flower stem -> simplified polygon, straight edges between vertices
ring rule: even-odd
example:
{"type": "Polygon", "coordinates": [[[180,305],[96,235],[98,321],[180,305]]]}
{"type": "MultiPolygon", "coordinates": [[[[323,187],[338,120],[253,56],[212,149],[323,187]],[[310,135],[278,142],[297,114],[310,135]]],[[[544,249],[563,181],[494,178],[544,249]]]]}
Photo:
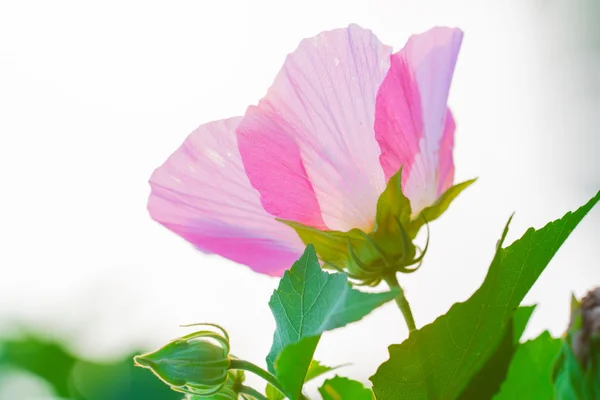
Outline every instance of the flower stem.
{"type": "Polygon", "coordinates": [[[238,393],[242,394],[246,394],[258,400],[267,400],[267,397],[266,397],[262,394],[253,388],[249,387],[250,386],[241,385],[238,390],[238,393]]]}
{"type": "Polygon", "coordinates": [[[399,290],[399,293],[395,300],[399,308],[402,313],[408,327],[410,333],[416,330],[414,319],[410,306],[405,296],[404,292],[397,279],[395,272],[384,277],[385,282],[388,284],[391,289],[395,288],[399,290]]]}
{"type": "Polygon", "coordinates": [[[269,383],[284,395],[284,396],[289,397],[276,377],[271,374],[258,366],[250,362],[244,360],[234,359],[230,359],[230,369],[245,370],[253,373],[257,375],[262,378],[269,383]]]}

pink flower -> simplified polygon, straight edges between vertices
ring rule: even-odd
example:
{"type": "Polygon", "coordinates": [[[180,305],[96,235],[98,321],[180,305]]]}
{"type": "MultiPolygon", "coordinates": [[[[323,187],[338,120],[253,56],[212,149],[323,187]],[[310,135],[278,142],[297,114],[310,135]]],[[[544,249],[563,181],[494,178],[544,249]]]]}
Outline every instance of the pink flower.
{"type": "Polygon", "coordinates": [[[403,166],[402,184],[415,216],[425,207],[432,205],[453,182],[454,170],[452,154],[455,125],[447,105],[448,92],[462,36],[459,29],[437,28],[411,37],[405,47],[397,53],[379,41],[371,31],[352,25],[347,28],[322,33],[315,37],[303,40],[296,51],[289,55],[270,89],[258,105],[249,107],[244,116],[201,125],[167,161],[155,171],[150,180],[152,189],[148,207],[153,218],[203,251],[218,254],[265,274],[280,275],[301,255],[304,245],[294,230],[275,218],[290,220],[319,229],[347,231],[355,227],[369,233],[373,228],[377,201],[389,178],[403,166]]]}

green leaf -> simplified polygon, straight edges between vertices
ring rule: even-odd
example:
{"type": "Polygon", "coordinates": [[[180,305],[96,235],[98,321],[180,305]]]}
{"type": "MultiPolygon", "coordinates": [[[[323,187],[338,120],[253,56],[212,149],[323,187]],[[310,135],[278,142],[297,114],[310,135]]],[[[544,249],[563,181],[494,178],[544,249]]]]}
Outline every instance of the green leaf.
{"type": "Polygon", "coordinates": [[[330,367],[322,364],[316,360],[312,360],[306,375],[305,383],[320,376],[331,371],[335,370],[344,366],[345,365],[334,366],[336,367],[330,367]]]}
{"type": "Polygon", "coordinates": [[[53,390],[56,397],[67,399],[106,400],[145,400],[149,399],[172,400],[180,400],[182,395],[172,391],[155,377],[150,371],[134,367],[132,354],[109,363],[99,363],[80,359],[68,351],[62,343],[34,334],[24,333],[22,338],[0,342],[0,370],[7,368],[13,368],[25,371],[46,381],[53,390]]]}
{"type": "Polygon", "coordinates": [[[423,209],[415,219],[411,222],[407,231],[410,237],[414,238],[417,234],[419,230],[426,221],[428,223],[440,217],[444,213],[455,198],[465,189],[475,182],[477,179],[473,179],[455,185],[446,190],[436,201],[434,204],[423,209]]]}
{"type": "Polygon", "coordinates": [[[529,229],[524,236],[506,248],[501,248],[508,229],[508,224],[504,231],[496,253],[483,284],[466,302],[454,304],[447,313],[421,329],[412,333],[402,344],[389,346],[390,359],[383,363],[371,379],[374,385],[374,391],[378,399],[397,399],[400,392],[403,399],[455,399],[463,390],[466,385],[483,366],[500,342],[506,325],[525,296],[556,252],[572,231],[593,206],[600,200],[600,191],[596,196],[574,213],[567,213],[563,218],[548,224],[540,230],[529,229]]]}
{"type": "Polygon", "coordinates": [[[553,364],[560,350],[561,344],[561,339],[552,338],[548,332],[544,332],[540,336],[533,340],[524,343],[519,346],[510,365],[507,377],[502,386],[500,392],[494,398],[494,400],[534,399],[552,399],[554,391],[551,379],[553,364]]]}
{"type": "Polygon", "coordinates": [[[325,331],[334,329],[359,320],[376,308],[396,297],[399,292],[395,291],[380,293],[363,293],[350,287],[346,274],[330,274],[321,270],[314,247],[309,245],[302,256],[284,275],[270,300],[269,305],[273,313],[277,326],[272,347],[267,359],[269,370],[277,376],[282,384],[289,392],[291,396],[299,396],[315,349],[321,334],[325,331]]]}
{"type": "Polygon", "coordinates": [[[598,298],[600,300],[600,287],[590,291],[580,302],[573,296],[571,302],[571,313],[569,326],[563,338],[560,354],[553,369],[553,380],[556,398],[561,399],[596,400],[600,399],[600,335],[597,328],[600,319],[598,298]]]}
{"type": "Polygon", "coordinates": [[[303,338],[298,342],[285,346],[277,358],[274,364],[274,370],[275,374],[282,385],[287,392],[286,394],[293,400],[301,398],[301,393],[303,385],[306,380],[307,372],[312,361],[313,355],[321,335],[316,336],[310,336],[303,338]]]}
{"type": "Polygon", "coordinates": [[[506,377],[510,363],[519,344],[519,340],[522,335],[529,320],[536,306],[529,306],[527,307],[519,307],[507,325],[500,343],[484,365],[475,375],[471,380],[466,388],[457,399],[462,400],[476,399],[481,400],[491,399],[500,389],[502,383],[506,377]]]}
{"type": "Polygon", "coordinates": [[[373,393],[370,389],[366,388],[359,382],[342,377],[337,376],[333,378],[325,381],[323,385],[318,389],[324,400],[373,400],[373,393]]]}
{"type": "MultiPolygon", "coordinates": [[[[590,335],[584,331],[581,310],[577,309],[572,311],[570,326],[562,341],[560,353],[554,364],[552,377],[556,399],[600,400],[600,335],[590,335]],[[579,347],[579,358],[573,348],[576,342],[579,347]],[[590,347],[585,350],[580,346],[590,347]]],[[[580,303],[575,301],[573,307],[580,303]]]]}
{"type": "Polygon", "coordinates": [[[285,398],[285,396],[278,390],[273,386],[271,384],[267,384],[266,391],[266,396],[268,400],[281,400],[285,398]]]}
{"type": "MultiPolygon", "coordinates": [[[[329,372],[339,368],[343,366],[330,367],[322,364],[316,360],[312,360],[306,373],[305,383],[322,375],[329,372]]],[[[269,384],[268,383],[266,390],[266,395],[269,400],[280,400],[284,398],[284,397],[276,388],[269,384]]],[[[293,355],[290,357],[284,356],[284,358],[292,359],[293,355]]],[[[276,370],[277,368],[277,360],[276,362],[276,370]]],[[[285,354],[285,348],[284,351],[285,354]]]]}

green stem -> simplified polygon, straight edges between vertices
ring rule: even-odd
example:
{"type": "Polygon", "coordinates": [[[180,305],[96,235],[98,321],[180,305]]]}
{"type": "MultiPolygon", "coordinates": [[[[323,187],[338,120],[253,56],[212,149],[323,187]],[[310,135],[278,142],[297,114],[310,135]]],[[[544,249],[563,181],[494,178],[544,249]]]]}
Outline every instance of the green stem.
{"type": "Polygon", "coordinates": [[[230,369],[245,370],[254,373],[268,382],[274,387],[281,392],[284,396],[289,397],[285,390],[275,376],[271,374],[263,369],[252,363],[244,360],[234,359],[230,359],[230,369]]]}
{"type": "Polygon", "coordinates": [[[253,388],[249,387],[250,386],[241,385],[238,389],[238,393],[241,394],[246,394],[258,400],[269,400],[265,396],[253,388]]]}
{"type": "Polygon", "coordinates": [[[416,328],[414,320],[410,306],[406,298],[403,290],[400,286],[395,273],[392,274],[385,276],[384,279],[391,289],[395,288],[399,290],[399,294],[395,300],[399,308],[402,313],[408,327],[410,333],[416,330],[416,328]]]}

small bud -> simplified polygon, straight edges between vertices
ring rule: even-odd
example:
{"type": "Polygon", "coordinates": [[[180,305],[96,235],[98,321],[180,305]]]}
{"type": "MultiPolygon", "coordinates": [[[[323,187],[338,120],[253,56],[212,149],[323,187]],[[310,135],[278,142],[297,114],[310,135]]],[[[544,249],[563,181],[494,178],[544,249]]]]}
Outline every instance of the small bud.
{"type": "Polygon", "coordinates": [[[561,352],[555,365],[554,376],[556,399],[600,399],[600,287],[589,292],[579,303],[574,297],[571,306],[571,319],[569,327],[565,335],[561,352]]]}
{"type": "Polygon", "coordinates": [[[193,396],[207,396],[215,394],[225,387],[229,376],[228,371],[230,364],[229,349],[229,338],[226,332],[218,325],[208,324],[197,324],[209,328],[176,339],[154,352],[149,353],[134,357],[135,365],[149,369],[158,377],[174,390],[193,396]]]}

